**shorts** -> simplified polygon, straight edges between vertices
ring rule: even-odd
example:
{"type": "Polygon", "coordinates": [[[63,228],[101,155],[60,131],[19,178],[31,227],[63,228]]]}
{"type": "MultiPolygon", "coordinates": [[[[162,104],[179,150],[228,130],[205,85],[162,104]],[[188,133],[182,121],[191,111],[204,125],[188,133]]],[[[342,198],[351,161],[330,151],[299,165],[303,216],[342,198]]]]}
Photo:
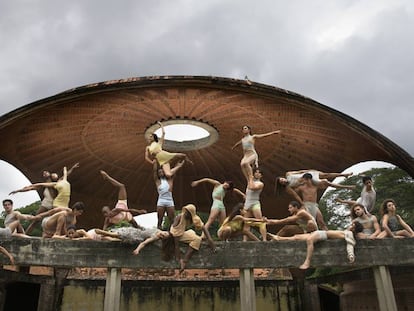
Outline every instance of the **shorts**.
{"type": "Polygon", "coordinates": [[[326,240],[328,239],[326,231],[322,230],[318,230],[316,231],[315,231],[318,235],[319,236],[319,240],[326,240]]]}
{"type": "Polygon", "coordinates": [[[249,210],[253,211],[255,210],[259,210],[261,209],[261,205],[259,201],[246,205],[245,203],[244,210],[249,210]]]}
{"type": "Polygon", "coordinates": [[[5,238],[11,237],[12,233],[11,234],[11,229],[8,227],[4,228],[0,228],[0,237],[4,238],[2,237],[6,237],[5,238]]]}
{"type": "Polygon", "coordinates": [[[202,238],[198,235],[194,232],[196,231],[190,229],[190,230],[185,231],[184,234],[179,237],[179,241],[184,243],[189,244],[190,247],[198,251],[201,245],[202,238]]]}
{"type": "Polygon", "coordinates": [[[219,200],[213,200],[213,203],[211,209],[218,209],[220,211],[225,211],[225,207],[223,201],[219,200]]]}
{"type": "Polygon", "coordinates": [[[175,205],[174,206],[174,201],[171,199],[162,198],[158,198],[157,205],[157,207],[174,207],[175,205]]]}
{"type": "Polygon", "coordinates": [[[318,203],[312,202],[305,202],[303,203],[308,212],[316,219],[316,216],[319,209],[318,207],[318,203]]]}

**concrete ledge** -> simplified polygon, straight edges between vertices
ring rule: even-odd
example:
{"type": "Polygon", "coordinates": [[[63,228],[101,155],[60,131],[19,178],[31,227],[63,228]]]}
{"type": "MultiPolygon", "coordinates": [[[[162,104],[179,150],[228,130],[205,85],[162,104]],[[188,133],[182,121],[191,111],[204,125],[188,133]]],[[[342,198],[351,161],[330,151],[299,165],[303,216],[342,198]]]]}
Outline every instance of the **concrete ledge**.
{"type": "MultiPolygon", "coordinates": [[[[139,256],[132,255],[132,251],[137,245],[118,242],[79,240],[67,240],[32,238],[28,239],[15,237],[1,241],[1,245],[10,251],[15,258],[16,265],[23,266],[80,267],[146,268],[174,268],[179,266],[174,260],[168,263],[160,260],[160,242],[155,243],[144,248],[139,256]]],[[[229,268],[283,268],[298,267],[303,261],[306,255],[306,243],[302,241],[258,242],[250,242],[232,241],[227,243],[217,242],[217,252],[213,255],[207,245],[203,244],[199,252],[196,252],[189,263],[187,268],[202,268],[206,269],[229,268]]],[[[312,264],[313,267],[361,267],[387,265],[398,266],[407,266],[414,265],[414,256],[409,255],[414,253],[414,239],[386,239],[382,240],[366,240],[358,241],[355,250],[356,260],[354,264],[349,264],[346,259],[345,240],[330,240],[316,243],[312,264]]],[[[0,256],[0,264],[8,264],[8,259],[4,256],[0,256]]]]}

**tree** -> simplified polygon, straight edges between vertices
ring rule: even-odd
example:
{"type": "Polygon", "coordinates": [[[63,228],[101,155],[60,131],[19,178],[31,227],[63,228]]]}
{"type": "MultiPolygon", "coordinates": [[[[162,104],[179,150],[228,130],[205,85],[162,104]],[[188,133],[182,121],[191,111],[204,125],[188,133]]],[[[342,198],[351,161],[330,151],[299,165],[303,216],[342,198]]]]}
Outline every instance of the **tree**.
{"type": "Polygon", "coordinates": [[[375,207],[372,213],[380,219],[381,217],[379,212],[382,202],[386,199],[392,198],[396,201],[397,207],[397,212],[406,222],[412,226],[414,225],[414,179],[398,167],[392,168],[374,168],[356,176],[352,176],[340,183],[350,185],[354,184],[358,187],[352,190],[346,189],[328,190],[323,196],[320,201],[319,206],[329,227],[333,229],[339,229],[347,227],[350,222],[350,210],[348,205],[338,203],[334,199],[339,198],[349,200],[356,200],[360,195],[363,186],[362,181],[362,175],[366,175],[371,176],[374,182],[374,186],[377,195],[375,207]]]}

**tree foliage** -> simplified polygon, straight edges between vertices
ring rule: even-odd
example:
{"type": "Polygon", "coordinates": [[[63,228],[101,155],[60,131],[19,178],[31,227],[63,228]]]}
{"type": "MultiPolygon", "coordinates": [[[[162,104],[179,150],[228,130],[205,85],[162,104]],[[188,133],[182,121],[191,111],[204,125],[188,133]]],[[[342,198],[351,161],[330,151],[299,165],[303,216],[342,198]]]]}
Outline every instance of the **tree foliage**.
{"type": "Polygon", "coordinates": [[[356,185],[356,188],[351,190],[347,189],[336,189],[327,191],[320,200],[319,206],[329,227],[333,229],[339,229],[347,227],[350,222],[350,207],[345,204],[341,204],[335,201],[336,198],[355,201],[359,198],[363,186],[362,181],[362,175],[367,175],[372,177],[374,184],[374,188],[376,192],[376,203],[372,213],[380,219],[380,208],[383,201],[390,198],[395,200],[397,207],[397,213],[401,215],[406,222],[412,226],[414,225],[414,180],[404,171],[397,167],[392,168],[374,168],[356,176],[352,176],[341,182],[341,184],[352,185],[356,185]]]}

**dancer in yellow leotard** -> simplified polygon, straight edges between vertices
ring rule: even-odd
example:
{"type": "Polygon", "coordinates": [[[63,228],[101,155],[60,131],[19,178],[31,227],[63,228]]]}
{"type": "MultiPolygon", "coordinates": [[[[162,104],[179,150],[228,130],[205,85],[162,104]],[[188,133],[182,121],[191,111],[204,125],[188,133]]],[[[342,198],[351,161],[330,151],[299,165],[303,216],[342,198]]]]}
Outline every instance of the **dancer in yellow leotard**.
{"type": "Polygon", "coordinates": [[[192,163],[192,162],[185,153],[171,153],[166,151],[162,149],[164,141],[165,133],[164,127],[161,122],[157,122],[160,126],[162,133],[160,138],[154,133],[150,134],[147,138],[149,144],[145,150],[145,160],[153,165],[156,160],[159,165],[163,170],[167,178],[172,178],[173,174],[171,170],[170,162],[174,160],[184,160],[192,163]]]}

